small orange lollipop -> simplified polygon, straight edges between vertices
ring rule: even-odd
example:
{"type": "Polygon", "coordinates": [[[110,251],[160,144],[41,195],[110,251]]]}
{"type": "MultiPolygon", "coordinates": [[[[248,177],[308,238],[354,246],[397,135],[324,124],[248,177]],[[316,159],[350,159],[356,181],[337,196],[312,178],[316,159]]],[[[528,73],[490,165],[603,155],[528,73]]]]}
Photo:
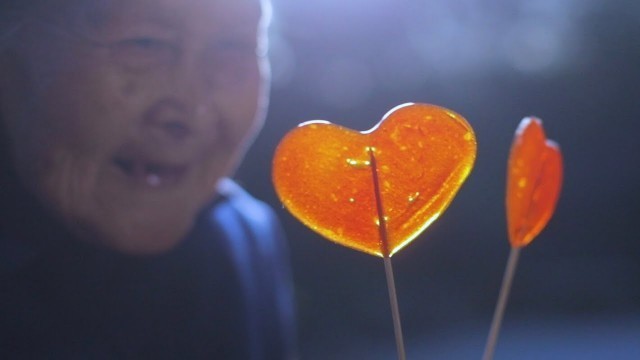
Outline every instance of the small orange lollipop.
{"type": "Polygon", "coordinates": [[[562,158],[558,145],[551,140],[547,140],[540,120],[534,117],[529,117],[522,120],[517,130],[510,154],[508,165],[507,189],[506,204],[510,245],[514,247],[522,247],[530,243],[544,228],[554,212],[560,192],[563,177],[562,158]]]}
{"type": "Polygon", "coordinates": [[[273,164],[273,179],[276,191],[286,208],[305,225],[336,243],[367,253],[383,257],[391,256],[411,241],[445,210],[472,169],[476,153],[476,143],[473,130],[463,117],[447,109],[427,104],[406,104],[392,109],[371,131],[359,132],[325,122],[317,121],[304,123],[286,135],[277,148],[273,164]]]}
{"type": "Polygon", "coordinates": [[[558,145],[554,142],[546,138],[541,121],[534,117],[529,117],[522,120],[516,131],[508,162],[506,201],[508,232],[511,249],[484,353],[482,360],[492,360],[501,324],[519,256],[520,249],[530,243],[541,231],[546,225],[555,210],[561,187],[563,174],[563,161],[558,145]]]}

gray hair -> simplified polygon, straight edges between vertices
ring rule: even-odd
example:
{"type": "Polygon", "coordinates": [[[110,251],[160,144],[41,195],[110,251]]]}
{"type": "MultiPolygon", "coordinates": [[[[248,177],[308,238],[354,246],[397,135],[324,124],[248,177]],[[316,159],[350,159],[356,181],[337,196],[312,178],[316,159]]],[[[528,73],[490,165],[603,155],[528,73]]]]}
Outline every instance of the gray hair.
{"type": "MultiPolygon", "coordinates": [[[[48,13],[48,6],[59,10],[62,1],[66,1],[73,8],[84,8],[104,5],[111,0],[0,0],[0,50],[4,49],[11,41],[13,36],[23,25],[24,21],[28,16],[40,13],[48,13]]],[[[261,25],[266,28],[269,26],[272,16],[272,7],[271,0],[258,0],[262,7],[263,15],[261,25]]]]}

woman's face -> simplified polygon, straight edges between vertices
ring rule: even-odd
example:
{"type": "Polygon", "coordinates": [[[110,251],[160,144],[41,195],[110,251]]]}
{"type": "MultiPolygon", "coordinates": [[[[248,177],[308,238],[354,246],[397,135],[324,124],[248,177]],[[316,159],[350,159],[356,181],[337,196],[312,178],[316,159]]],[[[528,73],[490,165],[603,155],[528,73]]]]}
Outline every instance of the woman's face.
{"type": "Polygon", "coordinates": [[[214,195],[217,181],[233,170],[246,145],[261,122],[267,93],[263,86],[267,70],[265,60],[260,56],[261,8],[258,0],[114,0],[72,11],[47,11],[26,20],[10,47],[3,51],[0,60],[0,92],[1,116],[8,133],[14,162],[21,179],[40,200],[83,240],[101,243],[123,252],[140,254],[161,252],[178,243],[191,228],[198,212],[214,195]]]}

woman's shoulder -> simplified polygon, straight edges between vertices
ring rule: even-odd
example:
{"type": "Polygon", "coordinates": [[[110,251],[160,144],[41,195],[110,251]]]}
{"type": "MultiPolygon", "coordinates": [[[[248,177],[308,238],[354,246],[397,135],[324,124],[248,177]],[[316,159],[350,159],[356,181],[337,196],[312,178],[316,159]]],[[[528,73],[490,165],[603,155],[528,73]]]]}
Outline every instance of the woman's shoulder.
{"type": "Polygon", "coordinates": [[[229,179],[223,179],[218,186],[218,192],[220,196],[206,214],[208,221],[228,238],[233,251],[236,255],[249,253],[253,257],[259,257],[279,260],[288,255],[283,232],[276,214],[270,206],[255,198],[234,181],[229,179]]]}
{"type": "Polygon", "coordinates": [[[253,197],[233,181],[226,179],[219,184],[219,192],[221,196],[209,213],[209,217],[227,236],[231,258],[237,266],[237,271],[244,289],[247,309],[252,314],[249,335],[252,340],[252,350],[278,355],[272,358],[291,358],[294,350],[295,337],[294,322],[293,286],[289,267],[289,251],[277,217],[271,207],[253,197]]]}
{"type": "Polygon", "coordinates": [[[239,185],[231,179],[225,178],[218,183],[218,192],[222,198],[216,205],[228,206],[238,213],[245,221],[249,222],[251,226],[257,226],[268,227],[277,223],[277,219],[271,207],[251,195],[239,185]]]}

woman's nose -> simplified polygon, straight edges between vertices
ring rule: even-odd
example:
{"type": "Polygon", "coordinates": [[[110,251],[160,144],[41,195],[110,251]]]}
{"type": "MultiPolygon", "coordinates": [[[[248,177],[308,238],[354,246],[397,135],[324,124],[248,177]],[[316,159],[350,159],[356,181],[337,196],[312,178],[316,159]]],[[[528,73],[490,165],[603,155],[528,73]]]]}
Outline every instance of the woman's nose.
{"type": "Polygon", "coordinates": [[[206,75],[206,65],[203,60],[202,52],[188,49],[184,49],[174,64],[166,69],[165,77],[168,81],[165,85],[165,89],[161,90],[157,101],[150,107],[145,116],[145,123],[174,140],[184,140],[202,128],[211,116],[207,111],[210,107],[212,88],[210,80],[206,75]]]}
{"type": "Polygon", "coordinates": [[[184,47],[172,70],[173,87],[177,96],[181,98],[185,103],[189,103],[196,107],[201,107],[210,97],[214,86],[211,78],[210,69],[212,66],[210,59],[209,49],[202,45],[195,45],[191,44],[184,47]]]}
{"type": "Polygon", "coordinates": [[[194,111],[189,109],[187,104],[178,99],[173,98],[165,98],[154,103],[144,114],[144,126],[162,140],[167,140],[180,142],[186,140],[193,133],[195,125],[193,122],[194,111]]]}

